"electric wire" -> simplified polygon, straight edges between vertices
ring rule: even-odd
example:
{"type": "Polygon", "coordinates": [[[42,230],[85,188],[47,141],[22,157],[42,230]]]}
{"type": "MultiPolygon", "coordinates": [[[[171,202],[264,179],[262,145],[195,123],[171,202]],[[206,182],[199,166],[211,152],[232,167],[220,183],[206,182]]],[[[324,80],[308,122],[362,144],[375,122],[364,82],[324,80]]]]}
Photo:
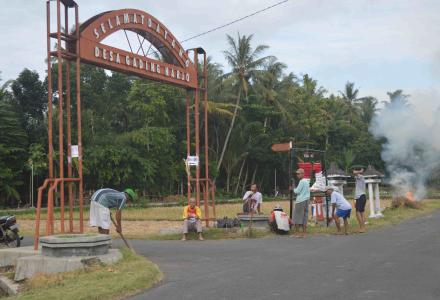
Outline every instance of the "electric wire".
{"type": "MultiPolygon", "coordinates": [[[[284,0],[274,4],[261,9],[247,15],[239,18],[232,21],[219,26],[213,28],[201,33],[195,35],[181,41],[180,42],[181,44],[197,38],[211,33],[218,30],[222,29],[231,25],[239,22],[254,16],[261,13],[269,10],[273,8],[281,5],[289,1],[290,0],[284,0]]],[[[150,52],[154,53],[159,54],[158,51],[151,50],[153,51],[150,52]]],[[[149,55],[150,51],[147,51],[147,55],[149,55]]],[[[163,47],[158,47],[161,48],[163,47]]]]}

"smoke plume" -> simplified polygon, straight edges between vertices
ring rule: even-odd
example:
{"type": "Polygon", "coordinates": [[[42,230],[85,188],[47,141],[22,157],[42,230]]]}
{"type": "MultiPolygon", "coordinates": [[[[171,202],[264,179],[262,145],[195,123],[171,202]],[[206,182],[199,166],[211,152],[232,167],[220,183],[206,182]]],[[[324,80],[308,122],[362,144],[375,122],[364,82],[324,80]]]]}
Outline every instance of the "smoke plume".
{"type": "Polygon", "coordinates": [[[434,93],[428,94],[424,93],[411,96],[410,101],[405,97],[398,97],[384,107],[373,120],[370,130],[376,138],[386,138],[385,144],[383,145],[382,158],[386,164],[387,172],[389,176],[389,182],[394,188],[396,193],[401,196],[405,195],[407,191],[412,191],[416,199],[423,199],[426,195],[426,182],[436,168],[440,167],[440,122],[438,117],[440,113],[440,99],[439,95],[434,93]]]}

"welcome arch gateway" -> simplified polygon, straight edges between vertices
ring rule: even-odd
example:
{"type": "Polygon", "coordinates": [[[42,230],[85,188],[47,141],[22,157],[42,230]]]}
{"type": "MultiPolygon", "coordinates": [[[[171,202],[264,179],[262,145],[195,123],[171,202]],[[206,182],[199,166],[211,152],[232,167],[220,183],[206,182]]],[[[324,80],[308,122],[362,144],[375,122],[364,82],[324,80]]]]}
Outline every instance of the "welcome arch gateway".
{"type": "Polygon", "coordinates": [[[46,1],[47,19],[48,126],[48,149],[49,175],[38,190],[34,246],[37,250],[40,231],[43,197],[47,197],[47,209],[45,235],[53,235],[55,231],[54,220],[54,204],[55,190],[59,191],[60,215],[59,232],[84,233],[83,209],[84,205],[83,188],[83,148],[81,136],[80,64],[85,63],[92,64],[103,68],[181,87],[186,89],[187,157],[200,157],[200,101],[204,102],[203,116],[204,128],[204,173],[201,177],[201,163],[197,164],[194,175],[187,165],[187,197],[194,196],[199,206],[203,195],[206,225],[209,226],[209,220],[215,219],[215,187],[209,176],[208,151],[208,129],[207,78],[206,74],[207,60],[206,52],[201,48],[197,48],[185,50],[168,28],[157,19],[146,12],[135,9],[124,9],[105,12],[94,16],[80,25],[78,4],[72,0],[56,0],[56,30],[52,32],[50,27],[51,21],[51,1],[46,1]],[[146,55],[139,38],[140,46],[135,52],[129,43],[130,51],[105,44],[105,38],[121,30],[133,32],[150,43],[161,55],[162,60],[152,59],[146,55]],[[52,63],[58,62],[57,75],[58,105],[57,109],[58,125],[58,173],[54,172],[53,113],[52,63]],[[70,70],[75,67],[75,76],[74,80],[76,88],[77,138],[76,145],[72,145],[71,85],[70,70]],[[74,227],[74,208],[75,204],[74,193],[78,197],[77,201],[79,208],[79,225],[74,227]],[[73,24],[75,29],[72,33],[65,29],[70,28],[69,17],[73,12],[74,18],[73,24]],[[78,160],[76,173],[73,169],[72,160],[75,156],[78,160]],[[51,49],[52,41],[56,41],[56,50],[51,49]],[[66,205],[68,209],[68,218],[64,217],[66,205]],[[198,72],[200,54],[201,73],[198,72]],[[194,134],[191,138],[191,127],[194,127],[194,134]],[[65,194],[65,187],[67,187],[67,198],[65,194]],[[68,223],[67,229],[65,225],[66,218],[68,223]],[[210,219],[210,206],[212,214],[210,219]]]}

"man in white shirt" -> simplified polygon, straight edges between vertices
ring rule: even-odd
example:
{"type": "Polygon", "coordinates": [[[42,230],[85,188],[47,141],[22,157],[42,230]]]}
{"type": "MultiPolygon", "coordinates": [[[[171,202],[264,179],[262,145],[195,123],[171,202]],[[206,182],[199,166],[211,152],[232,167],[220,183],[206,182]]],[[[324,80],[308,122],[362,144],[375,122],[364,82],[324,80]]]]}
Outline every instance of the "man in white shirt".
{"type": "Polygon", "coordinates": [[[276,205],[269,217],[268,221],[272,231],[278,234],[285,234],[289,233],[290,229],[290,226],[294,224],[293,223],[286,213],[284,212],[282,207],[280,205],[276,205]]]}
{"type": "Polygon", "coordinates": [[[363,175],[364,170],[365,169],[361,168],[359,170],[355,169],[354,168],[353,172],[355,179],[355,199],[356,217],[358,221],[359,225],[359,232],[362,233],[366,231],[365,227],[365,223],[366,219],[365,216],[366,194],[365,192],[366,188],[365,179],[363,175]]]}
{"type": "Polygon", "coordinates": [[[346,236],[348,233],[348,218],[350,218],[351,210],[352,208],[350,203],[345,199],[343,195],[333,189],[335,188],[331,186],[326,186],[326,195],[331,196],[332,212],[332,216],[335,221],[336,226],[339,234],[341,231],[340,218],[343,218],[344,224],[344,232],[346,236]],[[336,209],[336,214],[335,212],[336,209]]]}
{"type": "Polygon", "coordinates": [[[251,190],[246,192],[243,198],[244,203],[243,204],[243,211],[244,213],[248,213],[252,211],[255,212],[261,213],[261,204],[263,201],[262,194],[259,192],[256,184],[252,184],[251,186],[251,190]]]}

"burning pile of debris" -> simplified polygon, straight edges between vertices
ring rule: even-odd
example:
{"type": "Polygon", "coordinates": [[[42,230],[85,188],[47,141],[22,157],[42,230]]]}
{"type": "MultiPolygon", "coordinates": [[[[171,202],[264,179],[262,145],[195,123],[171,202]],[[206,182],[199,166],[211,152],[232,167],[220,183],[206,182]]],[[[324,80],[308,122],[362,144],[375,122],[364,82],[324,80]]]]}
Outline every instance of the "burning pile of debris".
{"type": "Polygon", "coordinates": [[[409,191],[410,192],[407,192],[405,196],[394,196],[392,201],[391,206],[394,209],[402,207],[416,209],[421,209],[421,205],[420,202],[415,200],[414,197],[413,193],[409,191]]]}

